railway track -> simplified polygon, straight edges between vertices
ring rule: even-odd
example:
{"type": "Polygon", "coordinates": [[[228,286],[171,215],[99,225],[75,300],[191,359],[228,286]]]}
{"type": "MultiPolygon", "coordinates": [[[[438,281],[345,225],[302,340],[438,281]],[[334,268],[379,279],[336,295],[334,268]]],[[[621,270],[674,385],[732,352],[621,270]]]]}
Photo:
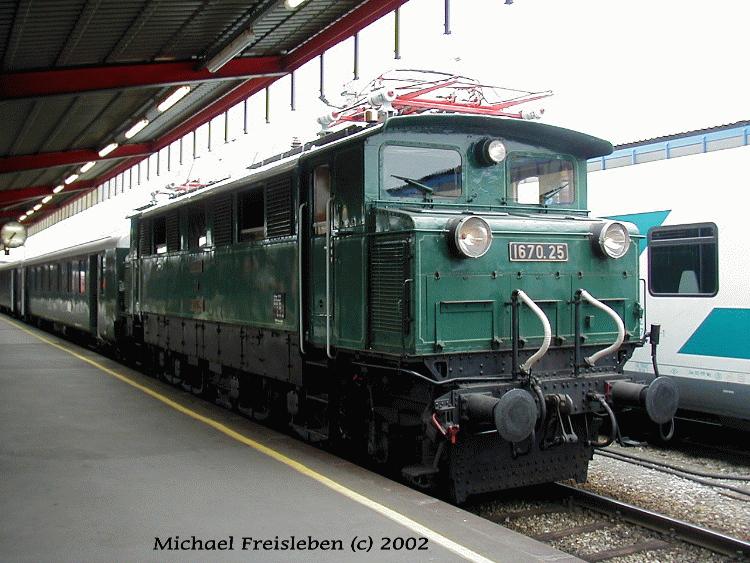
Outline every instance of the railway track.
{"type": "Polygon", "coordinates": [[[594,493],[568,485],[555,483],[534,495],[537,499],[546,499],[521,508],[504,508],[504,502],[500,501],[489,511],[481,503],[470,509],[495,522],[547,543],[589,562],[607,561],[615,558],[631,556],[641,559],[661,560],[660,553],[672,552],[671,560],[705,560],[711,555],[707,552],[696,552],[695,548],[700,548],[733,560],[750,560],[750,542],[594,493]],[[605,547],[593,548],[576,539],[593,533],[617,539],[628,538],[627,542],[615,541],[605,547]],[[693,545],[690,555],[680,555],[680,550],[693,545]],[[551,522],[556,522],[551,525],[539,526],[540,521],[551,522]],[[583,547],[570,547],[583,544],[583,547]]]}

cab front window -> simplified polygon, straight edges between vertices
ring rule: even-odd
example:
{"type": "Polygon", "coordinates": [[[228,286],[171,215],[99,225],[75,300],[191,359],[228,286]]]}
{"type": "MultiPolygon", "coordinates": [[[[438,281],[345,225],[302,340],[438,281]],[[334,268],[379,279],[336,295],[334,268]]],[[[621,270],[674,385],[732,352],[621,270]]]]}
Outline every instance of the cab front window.
{"type": "Polygon", "coordinates": [[[508,165],[509,173],[509,191],[507,195],[509,202],[527,205],[569,205],[575,203],[576,186],[573,162],[564,158],[549,156],[511,155],[508,165]]]}
{"type": "Polygon", "coordinates": [[[385,191],[390,197],[403,198],[455,198],[462,194],[462,167],[461,156],[456,150],[428,147],[418,147],[389,145],[383,148],[383,175],[382,184],[385,191]]]}

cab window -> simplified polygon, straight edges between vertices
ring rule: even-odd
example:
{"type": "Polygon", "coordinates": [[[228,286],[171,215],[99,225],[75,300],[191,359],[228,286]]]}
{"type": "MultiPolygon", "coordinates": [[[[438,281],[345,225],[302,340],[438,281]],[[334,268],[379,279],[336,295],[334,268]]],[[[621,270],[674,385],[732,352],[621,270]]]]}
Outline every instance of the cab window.
{"type": "Polygon", "coordinates": [[[329,165],[318,165],[313,172],[314,209],[313,220],[313,230],[315,235],[322,235],[327,233],[328,226],[326,220],[326,210],[331,193],[331,174],[329,165]]]}
{"type": "Polygon", "coordinates": [[[576,187],[573,162],[563,158],[551,156],[511,155],[508,162],[509,178],[509,191],[507,198],[509,202],[527,205],[569,205],[575,202],[576,187]]]}
{"type": "Polygon", "coordinates": [[[383,148],[383,172],[382,185],[385,191],[390,197],[403,198],[455,198],[462,194],[462,164],[460,152],[450,149],[427,147],[416,147],[388,145],[383,148]]]}

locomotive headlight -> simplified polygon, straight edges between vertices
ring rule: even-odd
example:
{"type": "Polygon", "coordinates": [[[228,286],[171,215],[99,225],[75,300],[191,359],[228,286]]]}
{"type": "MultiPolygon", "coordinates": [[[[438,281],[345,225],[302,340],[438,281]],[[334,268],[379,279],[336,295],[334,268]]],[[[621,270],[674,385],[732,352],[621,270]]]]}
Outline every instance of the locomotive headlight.
{"type": "Polygon", "coordinates": [[[622,223],[614,221],[608,221],[596,226],[592,232],[595,242],[595,246],[603,255],[614,259],[618,259],[625,255],[631,244],[631,239],[627,229],[622,223]]]}
{"type": "Polygon", "coordinates": [[[449,245],[454,253],[461,257],[478,258],[484,255],[490,248],[492,241],[492,234],[490,226],[484,219],[474,216],[471,216],[460,219],[457,218],[450,221],[448,225],[448,239],[449,245]]]}
{"type": "Polygon", "coordinates": [[[487,165],[493,165],[502,162],[506,157],[507,153],[506,148],[502,141],[498,139],[492,139],[488,138],[480,142],[476,146],[476,156],[479,161],[487,165]]]}

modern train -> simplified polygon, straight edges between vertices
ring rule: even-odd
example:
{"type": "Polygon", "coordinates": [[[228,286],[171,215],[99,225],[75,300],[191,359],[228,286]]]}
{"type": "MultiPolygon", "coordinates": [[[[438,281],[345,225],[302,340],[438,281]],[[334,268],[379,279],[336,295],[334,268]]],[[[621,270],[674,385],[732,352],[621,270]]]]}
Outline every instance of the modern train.
{"type": "MultiPolygon", "coordinates": [[[[680,404],[678,419],[702,420],[732,428],[750,430],[750,295],[746,279],[748,260],[745,246],[747,229],[743,213],[750,204],[750,192],[745,172],[750,154],[750,121],[622,145],[613,154],[589,161],[589,207],[600,215],[635,223],[646,237],[639,243],[640,267],[644,281],[642,295],[646,318],[663,326],[659,353],[661,373],[670,376],[679,388],[680,404]]],[[[626,372],[644,373],[652,371],[649,355],[638,349],[625,367],[626,372]]],[[[663,439],[681,431],[679,421],[676,429],[670,425],[661,430],[663,439]]]]}
{"type": "Polygon", "coordinates": [[[587,209],[587,159],[611,153],[611,143],[582,133],[533,122],[474,115],[426,114],[394,117],[365,127],[353,126],[250,167],[249,174],[136,210],[131,217],[129,236],[107,238],[0,269],[0,307],[27,320],[87,335],[125,356],[140,358],[148,369],[171,382],[253,417],[287,424],[309,441],[329,443],[394,468],[408,481],[423,488],[444,487],[458,503],[475,494],[569,478],[584,482],[593,450],[615,439],[618,412],[635,413],[658,424],[668,424],[678,407],[678,390],[669,377],[638,377],[623,374],[623,366],[640,346],[655,350],[658,326],[644,333],[636,227],[632,223],[591,217],[587,209]]]}

